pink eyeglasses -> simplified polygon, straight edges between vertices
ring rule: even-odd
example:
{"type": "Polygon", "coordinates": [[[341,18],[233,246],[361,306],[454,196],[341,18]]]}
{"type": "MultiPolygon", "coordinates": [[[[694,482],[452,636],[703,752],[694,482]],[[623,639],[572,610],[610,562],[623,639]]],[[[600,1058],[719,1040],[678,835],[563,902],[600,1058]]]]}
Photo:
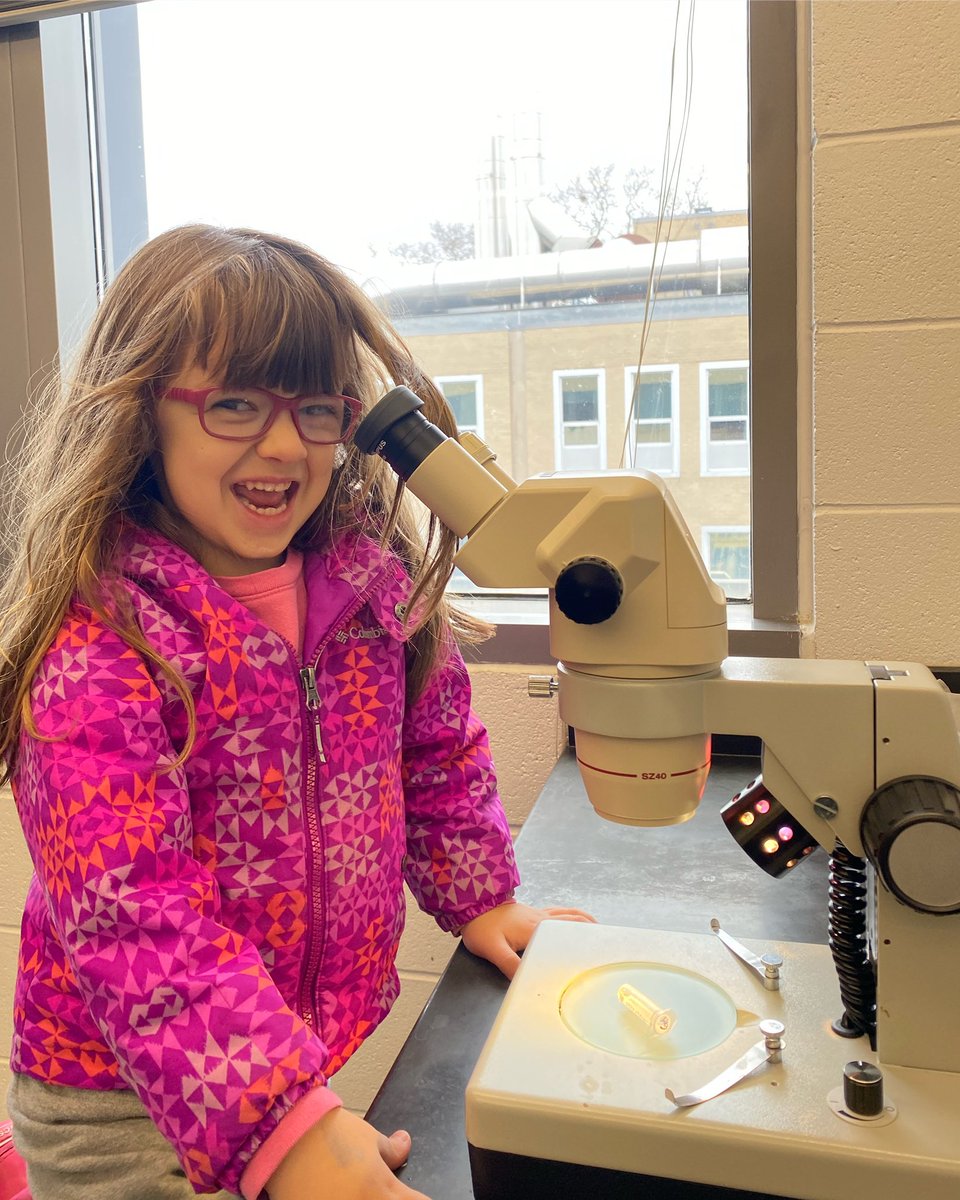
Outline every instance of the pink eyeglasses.
{"type": "Polygon", "coordinates": [[[289,411],[302,441],[312,444],[328,445],[345,442],[352,435],[361,415],[361,402],[355,398],[342,395],[308,394],[287,398],[262,388],[213,388],[200,390],[170,388],[161,393],[161,398],[189,403],[197,409],[201,426],[208,435],[224,440],[254,441],[263,436],[271,427],[280,411],[289,411]]]}

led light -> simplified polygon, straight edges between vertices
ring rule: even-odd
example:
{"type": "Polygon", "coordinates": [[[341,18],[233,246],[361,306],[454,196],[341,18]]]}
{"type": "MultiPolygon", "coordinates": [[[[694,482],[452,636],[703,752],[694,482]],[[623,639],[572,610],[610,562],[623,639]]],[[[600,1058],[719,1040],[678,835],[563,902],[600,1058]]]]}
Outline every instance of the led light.
{"type": "Polygon", "coordinates": [[[779,802],[765,786],[761,776],[754,780],[723,807],[721,815],[726,827],[747,855],[768,874],[774,877],[783,875],[817,847],[817,842],[779,802]]]}

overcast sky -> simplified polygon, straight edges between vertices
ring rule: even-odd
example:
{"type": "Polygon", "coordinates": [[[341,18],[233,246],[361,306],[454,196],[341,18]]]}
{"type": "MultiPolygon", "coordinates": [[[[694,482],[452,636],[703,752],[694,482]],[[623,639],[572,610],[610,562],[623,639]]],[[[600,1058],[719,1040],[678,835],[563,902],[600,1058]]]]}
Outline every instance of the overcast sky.
{"type": "MultiPolygon", "coordinates": [[[[369,250],[427,237],[430,220],[473,222],[476,218],[478,176],[501,115],[540,112],[548,188],[595,164],[651,166],[659,178],[667,127],[676,0],[274,0],[153,0],[139,7],[148,203],[151,235],[188,219],[258,226],[300,238],[342,265],[362,273],[372,269],[369,250]]],[[[682,175],[704,174],[704,189],[713,209],[744,208],[747,194],[745,0],[696,0],[692,110],[682,175]]],[[[673,120],[676,139],[685,78],[682,52],[673,120]]],[[[690,0],[680,0],[679,32],[682,50],[690,0]]]]}

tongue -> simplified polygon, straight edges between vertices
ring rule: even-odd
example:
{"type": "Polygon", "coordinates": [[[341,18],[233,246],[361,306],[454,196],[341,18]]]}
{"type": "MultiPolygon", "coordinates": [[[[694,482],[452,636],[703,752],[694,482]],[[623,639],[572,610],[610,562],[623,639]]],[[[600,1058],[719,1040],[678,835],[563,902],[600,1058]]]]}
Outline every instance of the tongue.
{"type": "Polygon", "coordinates": [[[234,489],[238,496],[256,507],[269,508],[280,507],[286,499],[286,492],[269,491],[246,485],[236,485],[234,489]]]}

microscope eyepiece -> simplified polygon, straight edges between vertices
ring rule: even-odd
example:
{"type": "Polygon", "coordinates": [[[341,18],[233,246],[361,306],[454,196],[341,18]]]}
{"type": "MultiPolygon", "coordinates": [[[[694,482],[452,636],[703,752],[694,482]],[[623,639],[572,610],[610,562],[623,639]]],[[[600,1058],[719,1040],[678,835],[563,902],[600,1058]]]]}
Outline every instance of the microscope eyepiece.
{"type": "Polygon", "coordinates": [[[421,464],[448,436],[426,419],[420,411],[424,402],[408,388],[400,386],[393,389],[375,405],[359,425],[354,435],[354,442],[363,453],[380,455],[405,482],[421,464]]]}

